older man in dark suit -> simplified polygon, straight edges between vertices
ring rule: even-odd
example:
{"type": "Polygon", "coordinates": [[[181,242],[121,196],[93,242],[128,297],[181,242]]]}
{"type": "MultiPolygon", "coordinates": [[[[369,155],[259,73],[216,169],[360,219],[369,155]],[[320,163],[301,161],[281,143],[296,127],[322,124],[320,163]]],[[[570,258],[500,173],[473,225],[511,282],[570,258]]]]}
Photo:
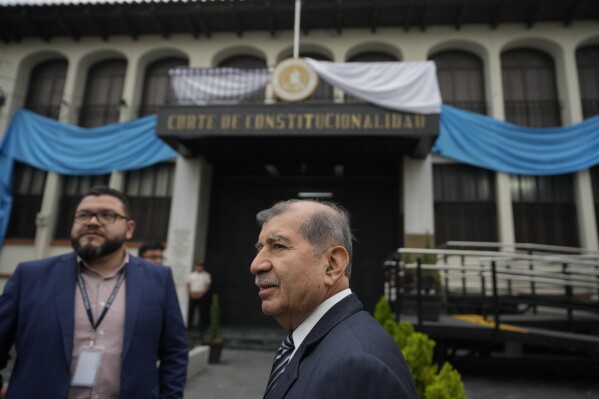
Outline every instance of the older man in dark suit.
{"type": "Polygon", "coordinates": [[[366,312],[362,310],[362,304],[349,288],[351,271],[352,235],[349,223],[349,214],[337,204],[303,200],[290,200],[275,204],[272,208],[259,212],[256,219],[262,227],[257,245],[258,252],[251,266],[262,303],[262,310],[265,315],[273,316],[282,327],[290,333],[277,353],[264,396],[269,399],[288,398],[330,399],[401,398],[417,399],[415,385],[401,352],[391,336],[366,312]]]}

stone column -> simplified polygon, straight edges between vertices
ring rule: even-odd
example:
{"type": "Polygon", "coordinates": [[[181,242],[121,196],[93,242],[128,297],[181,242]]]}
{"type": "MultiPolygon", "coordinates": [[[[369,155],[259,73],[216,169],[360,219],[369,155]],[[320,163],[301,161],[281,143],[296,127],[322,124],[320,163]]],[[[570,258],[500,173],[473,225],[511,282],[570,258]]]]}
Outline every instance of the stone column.
{"type": "MultiPolygon", "coordinates": [[[[513,244],[515,241],[515,235],[511,194],[510,174],[498,172],[496,175],[496,199],[499,241],[504,244],[513,244]]],[[[501,120],[505,119],[504,103],[500,52],[499,48],[494,47],[494,51],[491,51],[488,58],[487,96],[490,106],[489,111],[489,115],[496,119],[501,120]]],[[[511,250],[511,246],[504,249],[511,250]]]]}
{"type": "Polygon", "coordinates": [[[408,157],[404,157],[403,162],[403,188],[404,220],[404,247],[420,248],[424,248],[428,237],[431,248],[434,247],[434,202],[433,189],[432,158],[430,155],[423,159],[413,159],[408,157]]]}
{"type": "Polygon", "coordinates": [[[203,157],[189,158],[177,157],[169,224],[166,254],[168,260],[167,264],[172,268],[178,296],[185,320],[187,318],[188,298],[186,283],[187,276],[191,271],[195,260],[204,260],[206,249],[206,243],[212,175],[212,167],[203,157]]]}
{"type": "Polygon", "coordinates": [[[34,247],[36,259],[40,259],[48,256],[48,249],[54,233],[57,220],[60,199],[62,191],[62,178],[59,174],[52,172],[48,172],[46,178],[41,208],[36,217],[36,231],[34,247]]]}
{"type": "MultiPolygon", "coordinates": [[[[579,171],[575,174],[574,183],[575,203],[576,205],[579,237],[579,245],[584,248],[594,251],[599,250],[599,242],[595,212],[594,197],[590,171],[588,169],[579,171]]],[[[564,103],[567,104],[563,117],[565,126],[583,121],[581,98],[579,86],[578,72],[576,62],[575,47],[573,46],[570,51],[564,51],[563,59],[558,61],[558,75],[557,80],[564,83],[560,86],[561,91],[561,95],[564,99],[564,103]]]]}

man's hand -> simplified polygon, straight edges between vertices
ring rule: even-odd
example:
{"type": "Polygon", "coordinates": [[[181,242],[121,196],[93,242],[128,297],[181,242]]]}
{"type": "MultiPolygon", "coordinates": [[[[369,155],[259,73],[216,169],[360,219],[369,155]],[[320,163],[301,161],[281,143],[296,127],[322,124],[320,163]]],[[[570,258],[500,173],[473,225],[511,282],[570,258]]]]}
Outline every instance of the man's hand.
{"type": "Polygon", "coordinates": [[[201,299],[204,295],[204,293],[200,293],[196,292],[195,293],[191,293],[190,295],[192,299],[196,300],[201,299]]]}

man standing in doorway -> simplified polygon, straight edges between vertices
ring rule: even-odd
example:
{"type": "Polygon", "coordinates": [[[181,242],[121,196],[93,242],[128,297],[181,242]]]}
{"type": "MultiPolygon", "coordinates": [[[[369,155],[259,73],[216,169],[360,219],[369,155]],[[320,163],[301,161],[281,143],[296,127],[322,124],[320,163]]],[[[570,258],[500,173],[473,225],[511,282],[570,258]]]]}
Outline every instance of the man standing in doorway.
{"type": "Polygon", "coordinates": [[[15,344],[17,356],[5,398],[89,399],[99,397],[109,399],[183,398],[188,358],[188,343],[171,270],[128,254],[124,243],[134,235],[135,223],[131,218],[127,199],[121,192],[105,187],[96,187],[84,195],[76,209],[70,237],[75,252],[46,259],[21,263],[7,283],[0,299],[0,368],[5,368],[9,349],[15,344]]]}
{"type": "Polygon", "coordinates": [[[190,299],[188,317],[188,331],[193,331],[194,322],[196,313],[198,316],[198,326],[197,330],[201,340],[203,338],[204,332],[209,320],[209,316],[208,312],[209,308],[209,293],[212,281],[211,276],[205,269],[205,263],[200,261],[196,262],[193,270],[188,277],[187,287],[190,299]]]}
{"type": "Polygon", "coordinates": [[[276,355],[263,398],[271,399],[388,398],[417,399],[415,384],[398,346],[393,339],[363,307],[356,295],[349,289],[353,235],[350,228],[348,212],[337,204],[304,200],[289,200],[257,213],[257,221],[262,227],[256,247],[258,252],[250,268],[259,289],[263,313],[274,318],[289,334],[276,355]]]}

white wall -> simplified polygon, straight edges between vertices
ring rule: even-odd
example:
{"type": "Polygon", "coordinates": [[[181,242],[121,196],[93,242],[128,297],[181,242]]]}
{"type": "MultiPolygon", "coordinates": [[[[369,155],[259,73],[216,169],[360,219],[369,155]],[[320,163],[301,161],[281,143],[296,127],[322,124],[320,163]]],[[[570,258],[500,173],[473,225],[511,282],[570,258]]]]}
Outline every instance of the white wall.
{"type": "MultiPolygon", "coordinates": [[[[94,62],[110,57],[121,57],[128,61],[127,77],[123,96],[129,106],[123,109],[121,120],[135,119],[136,105],[139,101],[145,66],[160,57],[176,55],[189,57],[190,66],[214,66],[229,55],[247,53],[263,55],[271,66],[292,52],[293,32],[282,32],[273,37],[267,32],[254,32],[238,37],[235,33],[215,34],[209,39],[198,40],[186,35],[173,35],[167,39],[160,36],[141,37],[136,40],[126,37],[119,37],[104,41],[99,38],[82,38],[78,41],[62,38],[46,42],[39,40],[26,39],[19,43],[0,43],[0,85],[7,97],[7,102],[0,110],[0,137],[3,135],[12,115],[17,108],[23,105],[30,71],[40,61],[59,56],[66,58],[69,64],[64,95],[65,102],[61,111],[61,121],[75,123],[85,84],[87,71],[94,62]]],[[[530,46],[545,51],[553,57],[556,63],[559,95],[563,104],[563,121],[574,122],[580,118],[580,104],[572,85],[576,80],[572,75],[576,73],[574,57],[576,48],[584,44],[599,43],[599,30],[594,22],[576,22],[567,27],[560,23],[540,23],[530,28],[520,25],[502,25],[495,29],[482,25],[464,26],[459,30],[449,27],[430,27],[424,32],[414,29],[406,32],[401,27],[379,29],[375,32],[366,29],[345,30],[339,35],[334,35],[329,31],[311,31],[309,35],[301,35],[301,51],[320,51],[331,56],[334,61],[341,62],[362,49],[384,50],[397,55],[403,61],[423,61],[436,52],[449,49],[460,49],[473,52],[480,56],[485,67],[487,97],[491,116],[503,119],[503,100],[499,62],[501,52],[514,47],[530,46]]],[[[0,270],[10,272],[19,261],[34,258],[33,242],[31,245],[5,245],[0,251],[0,270]]],[[[586,224],[582,228],[582,243],[590,247],[597,246],[596,230],[586,224]]],[[[588,179],[580,179],[579,204],[589,210],[589,194],[588,179]]],[[[502,208],[505,213],[501,218],[506,239],[510,237],[510,210],[502,208]]],[[[65,247],[51,247],[44,252],[51,254],[70,250],[65,247]]],[[[423,224],[414,226],[415,230],[427,230],[432,221],[423,219],[423,224]]],[[[582,214],[582,219],[591,220],[588,214],[582,214]]]]}

